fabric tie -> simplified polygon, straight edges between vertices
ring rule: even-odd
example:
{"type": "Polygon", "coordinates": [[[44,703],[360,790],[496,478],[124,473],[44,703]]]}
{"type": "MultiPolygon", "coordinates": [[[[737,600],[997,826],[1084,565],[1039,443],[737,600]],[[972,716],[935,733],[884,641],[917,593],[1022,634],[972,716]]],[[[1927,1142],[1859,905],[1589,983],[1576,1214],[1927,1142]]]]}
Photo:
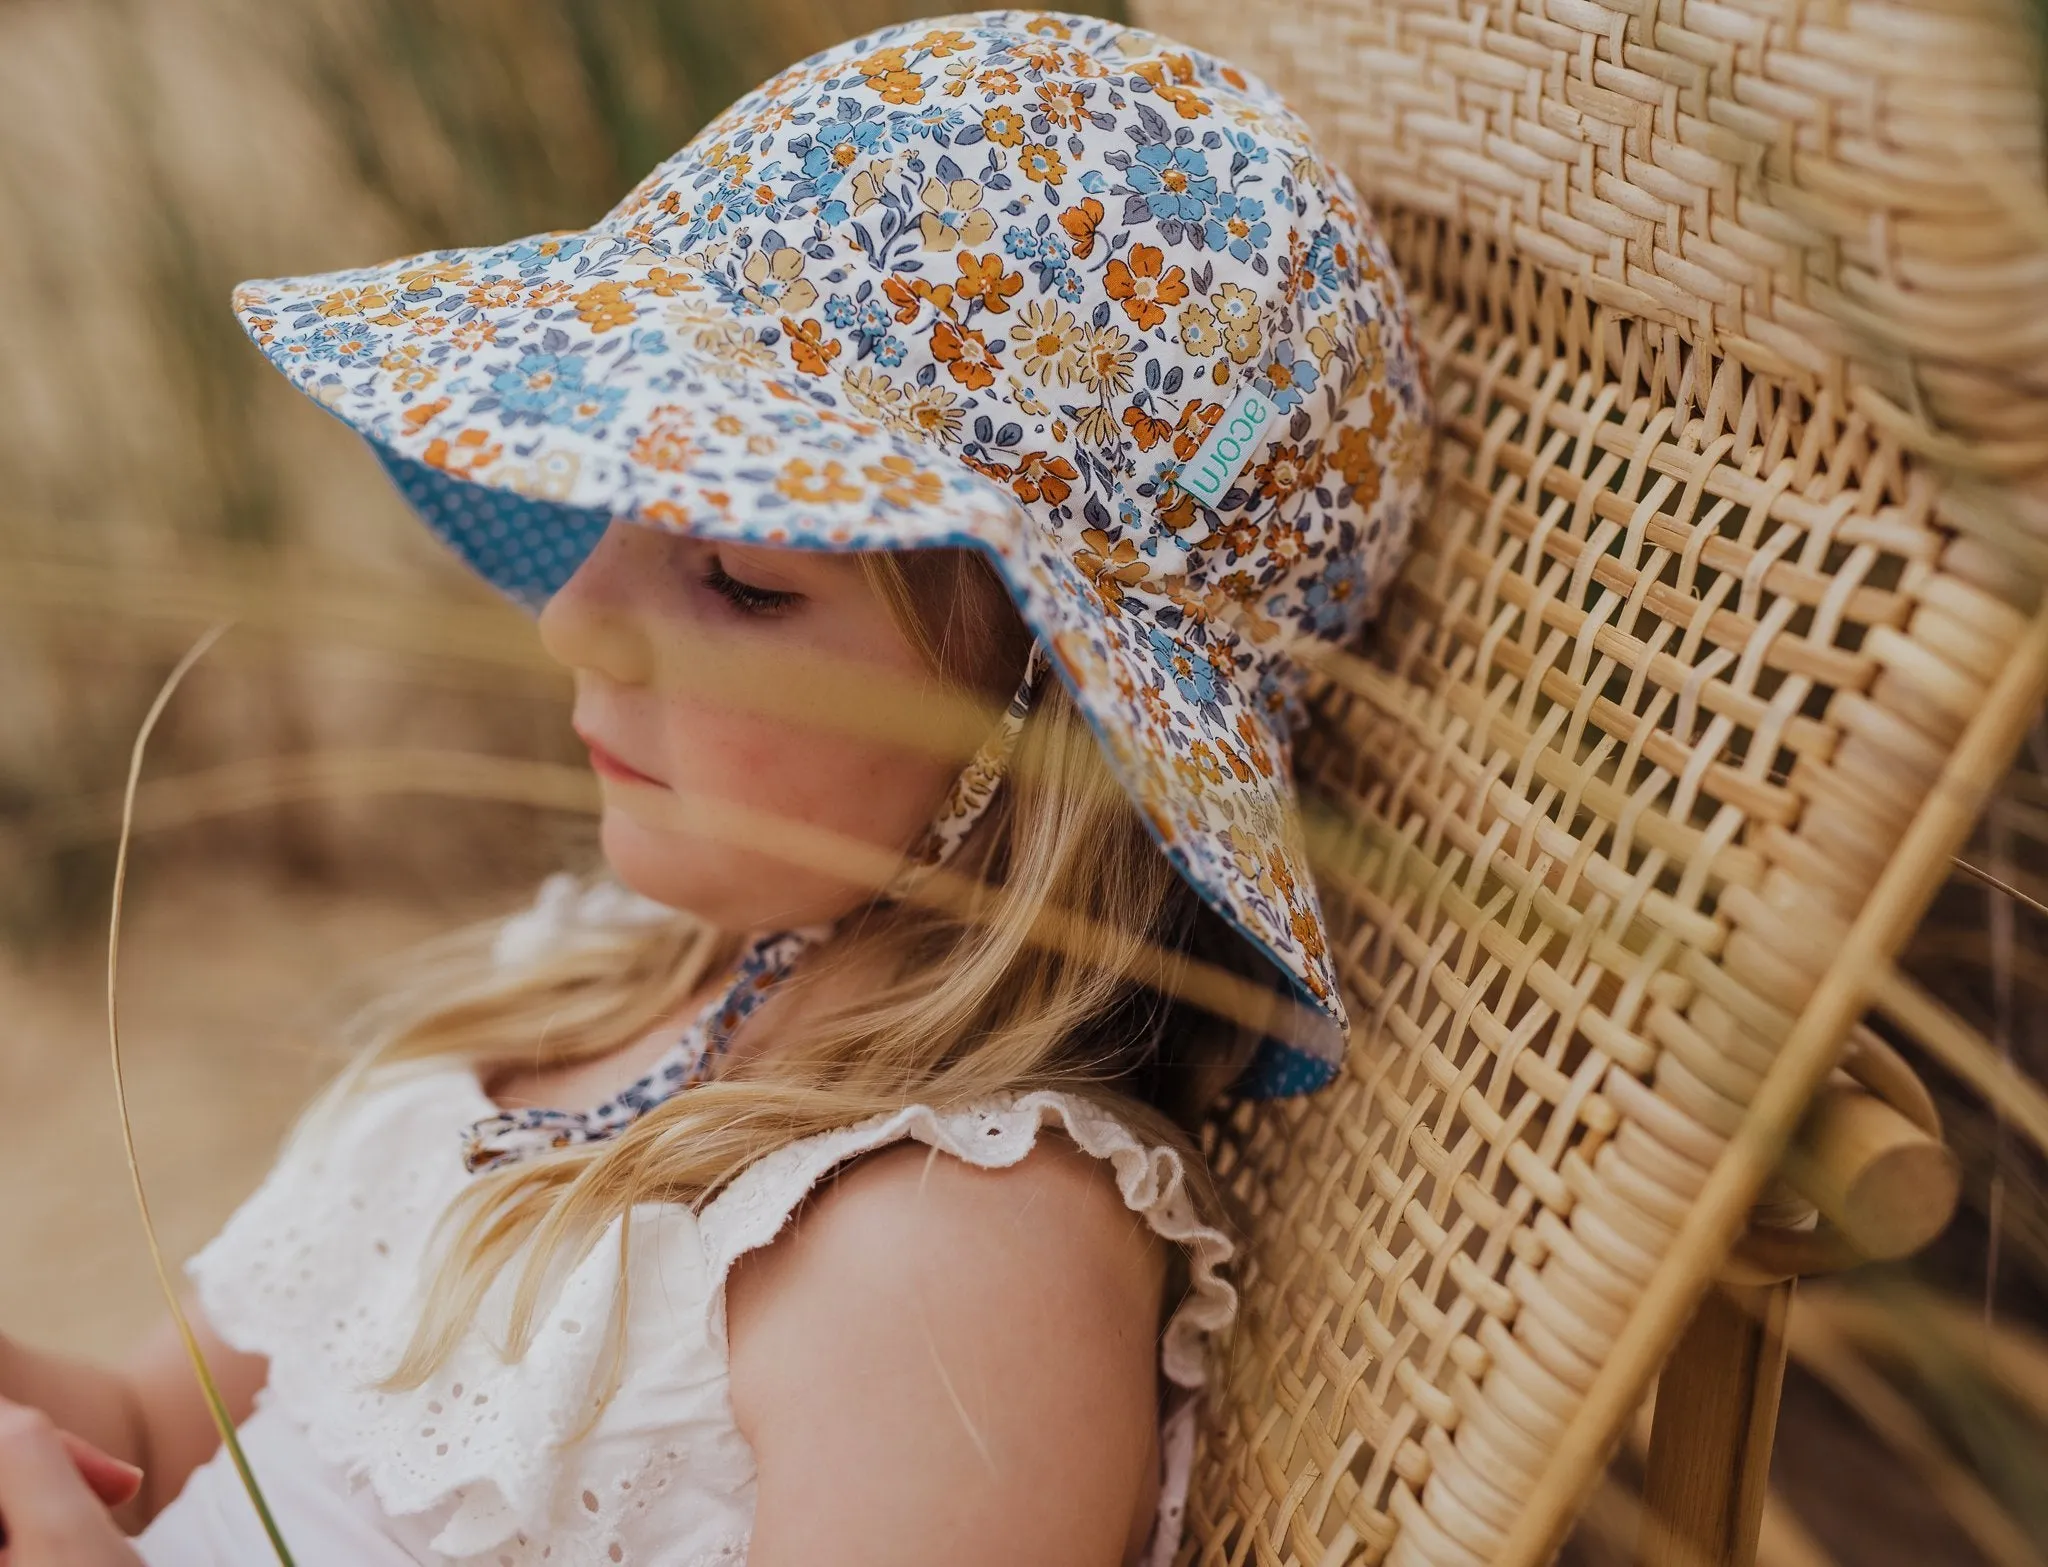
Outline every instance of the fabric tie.
{"type": "MultiPolygon", "coordinates": [[[[804,954],[829,937],[835,926],[822,924],[759,937],[743,951],[726,990],[705,1007],[647,1075],[588,1112],[537,1108],[508,1111],[479,1120],[463,1131],[464,1165],[472,1173],[496,1169],[545,1152],[613,1139],[654,1108],[706,1077],[742,1023],[766,1000],[804,954]]],[[[885,901],[902,899],[951,857],[986,813],[1002,783],[1047,660],[1042,647],[1034,641],[1021,680],[997,727],[957,776],[942,807],[881,896],[885,901]]]]}

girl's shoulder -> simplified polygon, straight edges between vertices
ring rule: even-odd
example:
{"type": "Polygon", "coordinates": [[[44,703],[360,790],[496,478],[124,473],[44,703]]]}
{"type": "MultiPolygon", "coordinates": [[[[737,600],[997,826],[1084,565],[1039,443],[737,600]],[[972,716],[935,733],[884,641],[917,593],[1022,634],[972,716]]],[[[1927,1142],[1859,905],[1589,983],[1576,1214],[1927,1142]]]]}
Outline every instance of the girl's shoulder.
{"type": "MultiPolygon", "coordinates": [[[[1107,1283],[1143,1275],[1156,1302],[1161,1242],[1184,1253],[1187,1291],[1165,1328],[1160,1365],[1172,1383],[1192,1389],[1205,1381],[1208,1340],[1234,1320],[1237,1297],[1223,1273],[1234,1251],[1229,1237],[1197,1213],[1182,1152],[1146,1141],[1111,1110],[1077,1095],[1036,1090],[951,1110],[917,1105],[787,1145],[750,1166],[702,1214],[703,1241],[716,1278],[783,1238],[823,1271],[878,1270],[919,1261],[965,1269],[978,1257],[991,1277],[1011,1267],[1028,1237],[1041,1249],[1032,1264],[1107,1283]]],[[[792,1262],[754,1256],[745,1272],[779,1275],[792,1271],[792,1262]]]]}
{"type": "Polygon", "coordinates": [[[1034,1092],[952,1113],[918,1107],[784,1149],[789,1175],[763,1187],[804,1189],[773,1231],[759,1218],[725,1285],[731,1396],[736,1417],[761,1469],[763,1550],[777,1560],[816,1560],[834,1540],[887,1532],[908,1559],[1066,1560],[1173,1550],[1188,1477],[1189,1390],[1203,1380],[1206,1340],[1234,1315],[1234,1296],[1218,1274],[1230,1242],[1194,1213],[1179,1151],[1145,1142],[1109,1110],[1066,1095],[1034,1092]],[[1169,1245],[1185,1251],[1187,1293],[1162,1312],[1169,1245]],[[1174,1388],[1161,1429],[1161,1373],[1174,1388]]]}

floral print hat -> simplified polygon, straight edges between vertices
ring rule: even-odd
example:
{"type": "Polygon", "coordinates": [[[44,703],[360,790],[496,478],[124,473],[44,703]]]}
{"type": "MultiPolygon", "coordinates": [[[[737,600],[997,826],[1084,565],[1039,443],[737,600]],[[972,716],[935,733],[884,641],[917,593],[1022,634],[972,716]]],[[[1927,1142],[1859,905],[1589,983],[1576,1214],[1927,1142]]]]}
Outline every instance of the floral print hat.
{"type": "Polygon", "coordinates": [[[1316,1089],[1335,1075],[1345,1017],[1299,830],[1288,744],[1305,642],[1346,642],[1369,616],[1403,546],[1424,480],[1428,417],[1417,352],[1388,255],[1354,192],[1271,88],[1220,61],[1147,32],[1069,14],[995,11],[894,26],[800,62],[730,107],[592,228],[326,275],[243,284],[235,304],[248,332],[292,382],[362,434],[428,524],[498,588],[535,605],[564,583],[614,516],[712,539],[840,550],[975,546],[990,556],[1176,868],[1335,1025],[1324,1038],[1266,1041],[1242,1088],[1269,1097],[1316,1089]]]}

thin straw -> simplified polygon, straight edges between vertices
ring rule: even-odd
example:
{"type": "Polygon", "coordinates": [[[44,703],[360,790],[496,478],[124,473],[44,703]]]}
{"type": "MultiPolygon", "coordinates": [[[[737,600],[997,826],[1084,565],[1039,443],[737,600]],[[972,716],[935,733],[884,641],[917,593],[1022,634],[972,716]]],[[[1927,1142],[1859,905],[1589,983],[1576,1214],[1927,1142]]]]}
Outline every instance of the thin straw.
{"type": "Polygon", "coordinates": [[[163,682],[139,729],[131,753],[113,881],[106,972],[107,1013],[111,1064],[124,1151],[132,1188],[156,1275],[212,1418],[281,1566],[294,1567],[294,1562],[240,1444],[235,1426],[171,1279],[153,1221],[137,1155],[123,1069],[118,1021],[118,964],[125,886],[135,798],[149,738],[181,681],[232,624],[215,624],[185,653],[163,682]]]}

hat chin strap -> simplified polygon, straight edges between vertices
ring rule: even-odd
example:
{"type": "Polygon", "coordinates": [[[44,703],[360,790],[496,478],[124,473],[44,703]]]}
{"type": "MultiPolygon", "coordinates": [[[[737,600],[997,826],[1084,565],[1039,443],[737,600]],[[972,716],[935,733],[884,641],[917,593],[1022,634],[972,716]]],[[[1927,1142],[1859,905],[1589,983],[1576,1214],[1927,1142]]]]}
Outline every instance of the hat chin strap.
{"type": "MultiPolygon", "coordinates": [[[[703,1079],[726,1050],[740,1025],[767,999],[806,953],[831,936],[837,923],[798,928],[755,938],[738,958],[728,987],[701,1011],[672,1046],[645,1076],[591,1111],[527,1109],[485,1117],[463,1131],[465,1167],[472,1173],[499,1168],[553,1150],[613,1139],[654,1108],[703,1079]]],[[[898,901],[912,894],[932,873],[950,860],[986,813],[1001,787],[1048,662],[1042,644],[1034,640],[1019,684],[997,726],[957,776],[939,812],[907,855],[903,866],[879,896],[879,901],[898,901]]]]}

